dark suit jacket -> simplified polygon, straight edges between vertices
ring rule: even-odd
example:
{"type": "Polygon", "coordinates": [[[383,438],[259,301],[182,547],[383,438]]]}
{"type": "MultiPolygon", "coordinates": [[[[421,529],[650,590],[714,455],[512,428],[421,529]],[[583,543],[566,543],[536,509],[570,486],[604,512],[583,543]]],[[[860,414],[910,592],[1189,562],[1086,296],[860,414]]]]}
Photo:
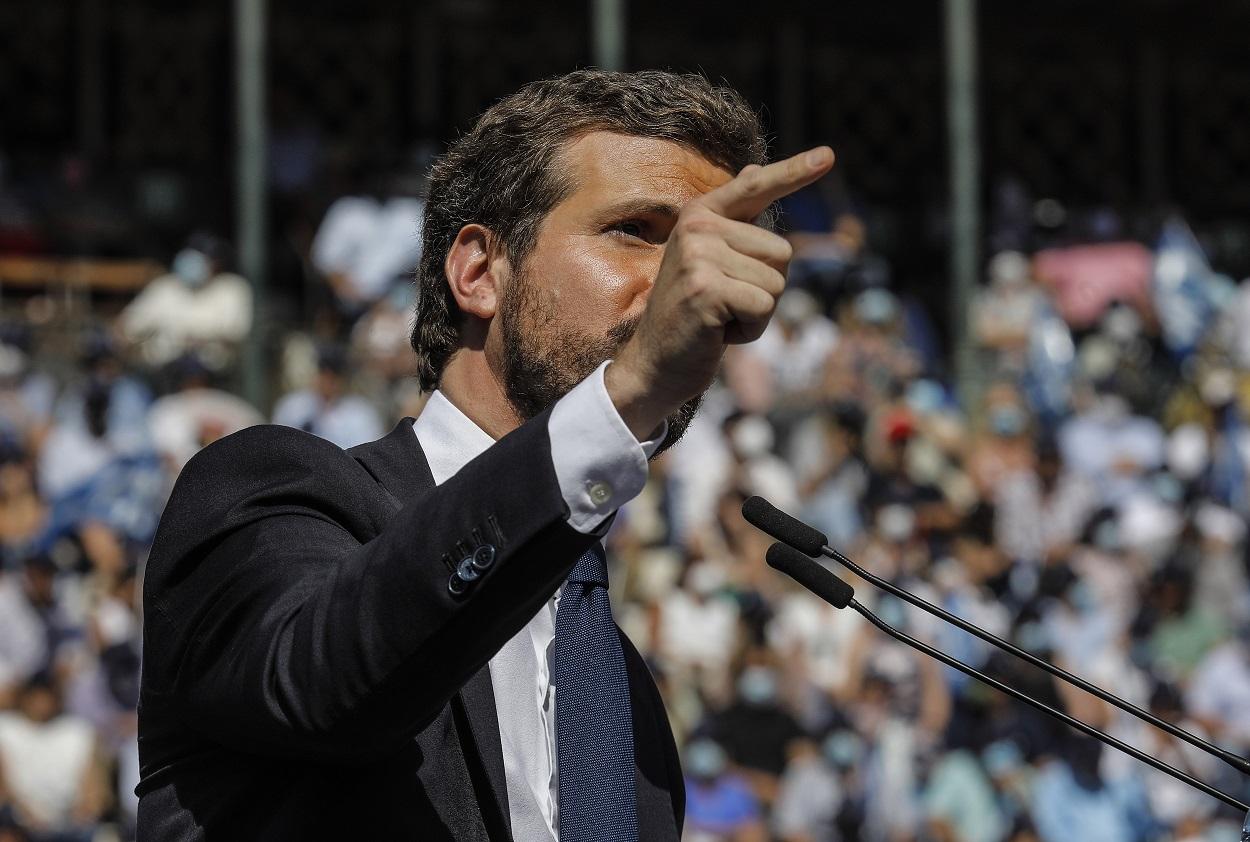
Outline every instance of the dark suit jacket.
{"type": "MultiPolygon", "coordinates": [[[[204,449],[183,469],[162,517],[144,578],[144,662],[139,718],[139,840],[498,840],[511,838],[501,741],[487,662],[551,596],[594,538],[571,529],[551,460],[545,413],[508,435],[438,488],[407,418],[384,438],[346,451],[294,428],[264,425],[238,432],[204,449]],[[449,591],[449,579],[460,559],[486,543],[496,547],[496,562],[458,598],[449,591]]],[[[684,811],[684,792],[673,738],[657,689],[639,654],[622,634],[632,695],[640,839],[677,841],[684,811]]]]}

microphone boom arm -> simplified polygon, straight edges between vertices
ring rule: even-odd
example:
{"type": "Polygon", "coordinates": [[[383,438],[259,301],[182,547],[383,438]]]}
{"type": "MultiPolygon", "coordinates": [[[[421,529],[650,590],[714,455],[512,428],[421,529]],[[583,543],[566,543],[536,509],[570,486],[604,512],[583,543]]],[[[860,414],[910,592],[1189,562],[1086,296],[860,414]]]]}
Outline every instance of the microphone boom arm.
{"type": "Polygon", "coordinates": [[[1250,774],[1250,762],[1207,741],[1089,682],[990,633],[868,571],[832,547],[824,545],[821,553],[840,563],[853,573],[902,600],[945,621],[978,638],[1033,665],[1162,730],[1222,760],[1244,774],[1250,774]]]}
{"type": "Polygon", "coordinates": [[[879,629],[894,638],[978,680],[1063,722],[1073,728],[1121,751],[1243,812],[1250,812],[1250,806],[1231,796],[1163,762],[1104,732],[1011,687],[887,624],[852,597],[847,605],[879,629]]]}

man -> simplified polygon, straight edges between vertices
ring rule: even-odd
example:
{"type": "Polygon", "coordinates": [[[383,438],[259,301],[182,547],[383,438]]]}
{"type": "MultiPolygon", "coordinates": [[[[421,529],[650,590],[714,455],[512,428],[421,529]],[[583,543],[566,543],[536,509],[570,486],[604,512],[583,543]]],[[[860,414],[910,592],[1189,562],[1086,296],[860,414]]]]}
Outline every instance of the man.
{"type": "Polygon", "coordinates": [[[677,439],[717,368],[724,346],[760,335],[782,290],[790,248],[780,237],[750,223],[777,198],[822,176],[833,163],[827,147],[766,167],[758,122],[739,96],[690,75],[585,71],[529,85],[487,110],[433,171],[427,206],[414,343],[423,387],[435,391],[417,423],[405,418],[387,437],[346,451],[296,429],[261,426],[224,438],[190,461],[176,485],[152,551],[145,582],[145,659],[140,715],[139,839],[445,839],[678,840],[684,799],[675,749],[658,694],[638,653],[610,622],[600,538],[613,512],[643,487],[647,455],[677,439]]]}

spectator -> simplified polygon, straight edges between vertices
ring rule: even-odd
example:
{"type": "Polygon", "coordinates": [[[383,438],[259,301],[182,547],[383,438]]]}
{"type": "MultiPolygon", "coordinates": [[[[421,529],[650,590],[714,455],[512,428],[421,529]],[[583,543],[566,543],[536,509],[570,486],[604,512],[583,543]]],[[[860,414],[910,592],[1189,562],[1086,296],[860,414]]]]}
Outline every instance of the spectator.
{"type": "Polygon", "coordinates": [[[252,290],[246,279],[227,270],[229,249],[223,240],[198,232],[174,258],[171,272],[154,280],[126,307],[118,321],[118,330],[137,350],[144,362],[154,369],[163,366],[194,350],[215,371],[224,371],[233,364],[240,344],[252,328],[252,290]]]}
{"type": "Polygon", "coordinates": [[[55,680],[45,673],[30,678],[22,688],[15,711],[0,713],[0,792],[22,828],[37,842],[90,842],[106,801],[105,782],[101,773],[94,735],[90,722],[62,712],[60,692],[55,680]]]}
{"type": "Polygon", "coordinates": [[[1024,369],[1028,344],[1031,334],[1044,307],[1044,297],[1033,283],[1028,258],[1016,251],[1001,251],[991,259],[988,268],[990,286],[981,292],[974,304],[973,328],[977,341],[995,354],[995,369],[1018,374],[1024,369]]]}
{"type": "Polygon", "coordinates": [[[346,377],[347,361],[343,350],[333,347],[325,347],[318,354],[317,372],[313,386],[285,395],[274,408],[273,422],[302,429],[326,439],[345,449],[382,436],[382,425],[376,411],[366,400],[358,396],[346,393],[346,377]]]}
{"type": "Polygon", "coordinates": [[[176,363],[178,385],[175,391],[158,399],[152,404],[148,418],[153,444],[163,458],[167,459],[176,473],[199,450],[215,440],[250,426],[264,422],[263,416],[250,404],[238,396],[211,386],[212,372],[193,355],[186,355],[176,363]]]}
{"type": "Polygon", "coordinates": [[[777,800],[773,811],[775,835],[785,842],[836,842],[839,838],[836,820],[841,809],[842,795],[840,783],[836,774],[824,760],[817,745],[809,740],[799,740],[791,744],[790,757],[780,784],[777,800]]]}
{"type": "Polygon", "coordinates": [[[387,295],[396,282],[408,276],[419,262],[424,201],[412,196],[402,195],[380,198],[362,193],[338,198],[326,212],[312,243],[310,257],[313,266],[327,281],[339,313],[350,325],[375,302],[387,295]]]}
{"type": "Polygon", "coordinates": [[[1199,664],[1192,677],[1187,694],[1187,707],[1194,717],[1218,739],[1243,752],[1250,747],[1250,623],[1243,623],[1238,627],[1236,636],[1210,651],[1199,664]]]}
{"type": "Polygon", "coordinates": [[[686,770],[686,820],[683,838],[687,842],[765,842],[767,836],[759,805],[747,781],[730,771],[725,750],[709,738],[698,738],[687,745],[682,767],[686,770]]]}

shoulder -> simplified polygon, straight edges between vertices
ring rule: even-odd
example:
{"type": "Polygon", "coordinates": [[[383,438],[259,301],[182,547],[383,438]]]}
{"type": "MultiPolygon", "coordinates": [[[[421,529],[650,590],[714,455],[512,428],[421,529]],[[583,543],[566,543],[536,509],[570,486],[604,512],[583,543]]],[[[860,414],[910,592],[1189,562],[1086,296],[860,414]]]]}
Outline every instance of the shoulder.
{"type": "Polygon", "coordinates": [[[180,473],[163,514],[154,551],[170,548],[169,538],[181,549],[189,549],[185,542],[212,541],[246,524],[275,515],[310,515],[340,524],[353,534],[377,528],[372,490],[381,492],[372,476],[350,455],[333,443],[299,429],[275,424],[260,424],[235,432],[205,447],[192,457],[180,473]]]}
{"type": "Polygon", "coordinates": [[[278,424],[258,424],[223,437],[204,448],[189,460],[178,479],[178,483],[207,481],[218,482],[224,478],[245,482],[249,479],[272,481],[275,474],[313,470],[320,474],[331,473],[337,468],[348,469],[356,463],[342,449],[326,440],[297,428],[278,424]]]}

